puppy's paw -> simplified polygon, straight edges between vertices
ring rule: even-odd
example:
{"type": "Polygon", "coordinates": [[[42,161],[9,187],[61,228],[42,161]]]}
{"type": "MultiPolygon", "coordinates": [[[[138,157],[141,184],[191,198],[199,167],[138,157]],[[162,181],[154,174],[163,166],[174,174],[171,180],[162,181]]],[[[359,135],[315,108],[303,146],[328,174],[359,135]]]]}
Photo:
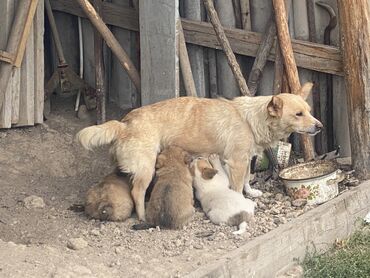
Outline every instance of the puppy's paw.
{"type": "Polygon", "coordinates": [[[217,168],[215,167],[221,165],[221,162],[218,154],[211,154],[208,159],[210,163],[211,163],[214,168],[217,168]]]}
{"type": "Polygon", "coordinates": [[[247,184],[244,188],[245,191],[248,196],[249,194],[249,196],[254,198],[261,197],[263,193],[262,192],[262,191],[255,189],[250,188],[249,184],[247,187],[247,184]]]}

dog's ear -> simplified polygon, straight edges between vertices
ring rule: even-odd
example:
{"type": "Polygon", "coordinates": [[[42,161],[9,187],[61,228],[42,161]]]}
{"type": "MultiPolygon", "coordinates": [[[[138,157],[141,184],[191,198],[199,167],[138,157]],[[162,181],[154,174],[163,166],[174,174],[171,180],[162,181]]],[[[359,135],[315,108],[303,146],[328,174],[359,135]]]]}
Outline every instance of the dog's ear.
{"type": "Polygon", "coordinates": [[[157,157],[155,168],[158,169],[163,167],[164,165],[164,161],[166,160],[166,156],[163,154],[159,154],[157,157]]]}
{"type": "Polygon", "coordinates": [[[210,168],[205,168],[203,169],[202,170],[202,178],[207,180],[211,179],[216,175],[218,171],[216,169],[210,168]]]}
{"type": "Polygon", "coordinates": [[[310,94],[314,84],[311,82],[306,82],[301,88],[298,92],[297,94],[301,96],[304,100],[306,100],[309,94],[310,94]]]}
{"type": "Polygon", "coordinates": [[[267,107],[268,112],[270,116],[275,117],[281,117],[283,112],[283,100],[277,96],[273,96],[267,107]]]}

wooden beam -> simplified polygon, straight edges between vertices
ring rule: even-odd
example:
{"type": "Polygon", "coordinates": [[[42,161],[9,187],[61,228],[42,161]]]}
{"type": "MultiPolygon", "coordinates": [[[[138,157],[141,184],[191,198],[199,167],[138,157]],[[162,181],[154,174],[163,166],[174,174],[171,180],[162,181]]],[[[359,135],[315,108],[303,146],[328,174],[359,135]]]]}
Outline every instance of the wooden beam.
{"type": "MultiPolygon", "coordinates": [[[[289,83],[292,93],[298,93],[301,88],[298,71],[293,53],[293,49],[291,43],[289,32],[288,22],[284,0],[273,0],[273,4],[275,13],[276,26],[283,59],[289,83]]],[[[300,135],[300,144],[304,154],[305,161],[313,159],[315,154],[313,145],[310,139],[307,135],[300,135]]]]}
{"type": "Polygon", "coordinates": [[[358,176],[362,179],[370,179],[370,70],[370,8],[367,0],[342,0],[338,2],[339,17],[341,30],[341,45],[343,52],[345,79],[348,106],[351,147],[352,164],[358,176]]]}
{"type": "MultiPolygon", "coordinates": [[[[341,53],[339,48],[300,40],[292,40],[292,45],[297,66],[311,70],[342,76],[343,76],[343,66],[341,53]]],[[[221,46],[218,41],[215,33],[211,24],[204,22],[194,21],[182,19],[182,24],[184,31],[185,40],[188,43],[221,50],[221,46]]],[[[232,50],[237,54],[248,56],[256,57],[258,49],[262,41],[262,34],[248,31],[228,28],[224,28],[225,33],[230,43],[232,50]]],[[[139,31],[139,25],[138,14],[135,9],[124,7],[103,1],[103,11],[105,15],[105,23],[133,31],[139,31]]],[[[82,17],[87,17],[78,6],[75,0],[50,0],[53,10],[64,12],[82,17]]],[[[268,60],[275,61],[275,48],[273,47],[269,53],[268,60]]]]}

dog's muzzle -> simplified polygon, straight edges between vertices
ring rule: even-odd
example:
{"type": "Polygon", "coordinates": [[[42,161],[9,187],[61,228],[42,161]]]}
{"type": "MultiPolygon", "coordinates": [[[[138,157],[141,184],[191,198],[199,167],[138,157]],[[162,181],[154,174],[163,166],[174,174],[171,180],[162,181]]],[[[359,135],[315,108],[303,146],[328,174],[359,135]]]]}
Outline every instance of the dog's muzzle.
{"type": "Polygon", "coordinates": [[[323,126],[321,122],[317,121],[313,126],[308,129],[304,131],[298,131],[298,133],[303,134],[307,134],[311,136],[315,136],[317,134],[322,130],[323,126]]]}

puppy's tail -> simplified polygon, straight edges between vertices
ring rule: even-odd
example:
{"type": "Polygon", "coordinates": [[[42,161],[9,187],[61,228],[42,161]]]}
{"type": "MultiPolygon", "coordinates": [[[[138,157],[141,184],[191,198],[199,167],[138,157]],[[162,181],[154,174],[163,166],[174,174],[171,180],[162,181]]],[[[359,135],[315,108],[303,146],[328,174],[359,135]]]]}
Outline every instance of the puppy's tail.
{"type": "Polygon", "coordinates": [[[110,144],[115,141],[118,137],[120,133],[124,131],[126,126],[125,123],[120,122],[115,120],[112,120],[100,125],[91,126],[83,129],[76,135],[76,138],[81,144],[85,149],[90,150],[96,147],[104,145],[110,144]]]}
{"type": "Polygon", "coordinates": [[[150,228],[154,228],[157,226],[147,223],[139,223],[141,224],[136,224],[131,227],[135,230],[145,230],[150,228]]]}
{"type": "Polygon", "coordinates": [[[243,222],[239,224],[239,230],[233,232],[233,234],[238,235],[242,234],[246,231],[247,227],[248,227],[247,222],[243,221],[243,222]]]}
{"type": "Polygon", "coordinates": [[[248,227],[248,222],[252,227],[255,225],[255,221],[254,216],[253,214],[246,211],[241,211],[229,219],[228,224],[234,226],[238,226],[239,230],[238,230],[232,233],[238,235],[239,235],[244,233],[248,227]]]}

